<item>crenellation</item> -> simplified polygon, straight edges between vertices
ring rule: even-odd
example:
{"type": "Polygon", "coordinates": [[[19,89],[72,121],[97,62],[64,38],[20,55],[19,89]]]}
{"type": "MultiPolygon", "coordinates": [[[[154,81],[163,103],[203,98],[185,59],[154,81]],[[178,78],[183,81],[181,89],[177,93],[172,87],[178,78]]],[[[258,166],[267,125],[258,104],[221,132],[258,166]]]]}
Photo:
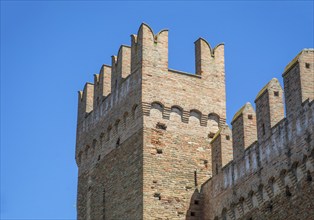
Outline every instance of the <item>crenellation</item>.
{"type": "Polygon", "coordinates": [[[79,91],[78,94],[79,103],[78,106],[78,120],[79,122],[86,117],[88,113],[89,113],[93,110],[94,92],[94,84],[90,83],[86,83],[84,87],[83,91],[79,91]]]}
{"type": "Polygon", "coordinates": [[[244,150],[257,140],[256,123],[256,115],[254,110],[251,104],[248,102],[236,113],[231,122],[232,126],[233,148],[233,156],[234,160],[238,160],[242,158],[244,155],[244,150]]]}
{"type": "Polygon", "coordinates": [[[293,114],[297,114],[300,110],[301,104],[308,99],[311,101],[314,99],[314,66],[313,68],[314,62],[314,49],[304,49],[288,64],[283,75],[285,88],[284,86],[285,93],[286,109],[288,119],[295,117],[293,114]],[[309,68],[305,67],[305,63],[309,63],[309,68]]]}
{"type": "Polygon", "coordinates": [[[120,46],[117,56],[112,56],[112,66],[103,65],[99,73],[94,75],[94,84],[87,82],[83,91],[79,91],[76,153],[75,157],[79,170],[78,194],[77,199],[78,219],[195,219],[299,219],[291,207],[297,208],[305,220],[314,215],[313,192],[314,158],[314,128],[313,49],[304,49],[284,70],[284,92],[276,78],[265,85],[256,97],[256,113],[251,103],[247,103],[232,117],[232,131],[226,123],[224,44],[218,44],[213,50],[208,42],[200,37],[195,43],[195,75],[168,68],[168,30],[163,30],[156,34],[148,25],[142,23],[136,35],[131,35],[131,46],[120,46]],[[313,209],[301,207],[304,201],[313,209]],[[288,112],[284,118],[284,106],[288,112]],[[285,95],[285,107],[283,101],[285,95]]]}
{"type": "MultiPolygon", "coordinates": [[[[235,213],[235,219],[244,219],[244,216],[257,216],[253,213],[259,212],[258,216],[265,219],[269,219],[270,210],[276,209],[286,203],[283,202],[277,203],[278,198],[288,199],[293,198],[299,193],[297,189],[311,178],[313,171],[306,170],[313,166],[313,160],[310,152],[313,152],[314,144],[312,140],[314,123],[313,118],[313,101],[306,100],[299,106],[295,106],[296,112],[291,113],[288,118],[283,118],[283,107],[280,89],[280,85],[277,80],[272,79],[261,91],[258,95],[256,100],[257,118],[257,128],[259,133],[257,141],[243,151],[244,156],[242,160],[233,160],[222,168],[223,173],[223,177],[218,174],[202,185],[202,191],[206,192],[203,196],[209,196],[215,201],[216,206],[211,203],[204,204],[204,216],[208,216],[208,219],[214,219],[214,217],[223,217],[222,209],[227,213],[233,213],[234,207],[224,201],[236,201],[248,189],[253,189],[248,194],[248,209],[242,209],[242,204],[234,203],[238,209],[235,213]],[[278,101],[272,102],[269,97],[275,91],[279,91],[278,101]],[[215,212],[211,214],[206,212],[214,209],[209,207],[214,205],[217,210],[217,204],[221,204],[219,209],[215,212]],[[264,130],[267,137],[263,136],[262,124],[267,124],[268,130],[264,130]],[[272,108],[277,110],[276,105],[279,105],[280,111],[272,111],[272,108]],[[222,184],[220,179],[223,179],[223,188],[217,186],[222,184]],[[254,194],[258,202],[253,202],[254,198],[254,194]],[[251,186],[259,186],[256,188],[251,188],[251,186]],[[310,158],[311,162],[305,162],[310,158]],[[310,177],[307,178],[308,173],[310,177]]],[[[235,121],[241,119],[241,115],[244,109],[243,107],[235,116],[232,123],[234,128],[235,121]]],[[[289,67],[290,71],[298,65],[295,64],[289,67]]],[[[233,139],[236,138],[233,131],[233,139]]],[[[312,216],[309,213],[304,216],[312,216]]],[[[232,214],[229,218],[233,218],[232,214]]],[[[292,91],[299,91],[295,89],[292,91]]]]}
{"type": "Polygon", "coordinates": [[[271,135],[271,128],[281,121],[284,117],[283,91],[278,80],[273,78],[259,93],[255,100],[256,106],[257,130],[257,134],[258,140],[260,144],[264,141],[268,140],[271,135]]]}
{"type": "Polygon", "coordinates": [[[111,82],[111,91],[119,90],[120,86],[123,81],[131,72],[131,47],[123,45],[119,47],[118,55],[116,56],[112,56],[112,63],[111,82]]]}
{"type": "Polygon", "coordinates": [[[218,175],[221,171],[222,167],[223,167],[231,161],[232,161],[232,156],[233,152],[232,147],[232,137],[231,139],[232,134],[231,130],[227,125],[223,125],[215,135],[213,138],[210,143],[212,147],[211,152],[212,150],[212,168],[213,166],[212,172],[213,176],[218,175]]]}

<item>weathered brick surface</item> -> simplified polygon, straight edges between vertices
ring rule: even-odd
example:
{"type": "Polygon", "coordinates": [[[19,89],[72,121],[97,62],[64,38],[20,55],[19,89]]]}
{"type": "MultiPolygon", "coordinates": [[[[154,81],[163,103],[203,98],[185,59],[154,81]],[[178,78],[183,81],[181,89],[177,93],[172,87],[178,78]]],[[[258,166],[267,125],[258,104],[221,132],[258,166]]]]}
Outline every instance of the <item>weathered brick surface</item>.
{"type": "Polygon", "coordinates": [[[194,204],[194,200],[198,201],[197,197],[192,201],[191,200],[193,194],[197,194],[197,187],[211,176],[211,165],[209,164],[210,152],[209,144],[207,136],[208,128],[200,125],[199,119],[190,119],[188,123],[183,123],[180,116],[175,113],[171,113],[169,119],[163,119],[160,111],[156,109],[152,109],[149,116],[144,116],[144,122],[146,126],[144,132],[144,200],[144,219],[181,219],[190,218],[192,211],[196,217],[200,215],[199,208],[200,204],[190,208],[190,202],[194,204]],[[167,126],[166,130],[156,128],[157,123],[162,123],[167,126]],[[192,126],[194,127],[193,132],[188,128],[192,126]]]}
{"type": "Polygon", "coordinates": [[[235,116],[232,122],[232,132],[225,122],[226,116],[224,56],[224,45],[218,45],[213,50],[204,39],[198,39],[195,43],[195,53],[196,73],[193,75],[168,68],[168,30],[163,30],[155,35],[149,26],[142,24],[139,29],[137,35],[131,35],[131,46],[121,46],[116,57],[112,55],[112,66],[103,65],[99,74],[94,75],[94,84],[88,82],[79,94],[76,152],[76,159],[79,170],[77,205],[78,219],[195,219],[305,219],[310,219],[313,214],[313,183],[312,179],[314,170],[313,157],[314,134],[313,87],[313,50],[304,50],[286,69],[284,75],[287,116],[284,120],[283,91],[275,78],[261,90],[256,99],[256,114],[251,104],[246,104],[235,116]]]}
{"type": "MultiPolygon", "coordinates": [[[[291,84],[285,86],[285,91],[287,118],[283,118],[283,106],[281,98],[281,89],[277,80],[273,80],[263,88],[256,99],[258,139],[241,153],[237,152],[239,160],[233,160],[223,168],[221,173],[214,176],[202,185],[202,219],[314,219],[314,198],[313,189],[314,161],[314,103],[310,92],[304,94],[303,89],[309,90],[306,84],[298,84],[300,77],[314,78],[314,70],[299,73],[295,68],[306,59],[309,63],[309,57],[313,57],[314,50],[305,50],[298,57],[298,61],[284,74],[285,82],[291,84]],[[273,94],[279,90],[278,96],[273,94]]],[[[243,131],[243,123],[239,124],[233,122],[233,135],[243,131]]],[[[219,151],[225,151],[222,144],[219,151]]],[[[235,115],[241,119],[241,115],[235,115]]],[[[244,119],[245,114],[241,113],[244,119]]]]}

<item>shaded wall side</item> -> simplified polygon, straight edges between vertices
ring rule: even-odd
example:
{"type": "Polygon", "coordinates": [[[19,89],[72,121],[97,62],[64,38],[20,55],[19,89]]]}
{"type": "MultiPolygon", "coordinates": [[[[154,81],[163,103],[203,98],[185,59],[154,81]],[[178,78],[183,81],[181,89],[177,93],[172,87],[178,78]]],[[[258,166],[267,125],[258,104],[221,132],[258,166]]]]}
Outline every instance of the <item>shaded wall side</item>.
{"type": "Polygon", "coordinates": [[[143,140],[142,130],[139,130],[119,146],[101,159],[97,163],[93,169],[80,174],[79,179],[79,188],[78,199],[80,200],[78,210],[79,212],[78,219],[104,219],[108,220],[113,219],[143,219],[143,168],[143,156],[142,152],[143,140]]]}
{"type": "Polygon", "coordinates": [[[141,105],[141,77],[140,70],[129,75],[119,86],[120,87],[107,96],[86,118],[78,124],[78,130],[76,148],[76,159],[79,169],[77,208],[78,212],[78,219],[104,219],[104,214],[107,219],[143,219],[142,178],[142,153],[143,145],[142,141],[143,123],[141,105]]]}
{"type": "MultiPolygon", "coordinates": [[[[306,177],[292,187],[289,188],[289,192],[291,193],[291,196],[287,196],[286,190],[282,191],[275,196],[271,197],[268,201],[263,203],[261,206],[254,208],[250,211],[246,213],[243,217],[239,218],[245,220],[251,218],[255,220],[270,220],[274,219],[283,220],[308,219],[312,219],[314,215],[314,186],[313,182],[308,181],[306,177]]],[[[312,172],[310,176],[314,177],[314,172],[312,172]]]]}
{"type": "Polygon", "coordinates": [[[114,151],[103,158],[103,160],[93,173],[93,177],[95,178],[96,182],[97,191],[94,191],[95,206],[93,212],[94,216],[93,219],[99,219],[103,214],[98,212],[105,208],[105,219],[143,219],[143,150],[143,139],[142,130],[140,130],[133,135],[114,151]],[[102,184],[105,191],[105,201],[103,205],[101,202],[101,189],[102,184]]]}

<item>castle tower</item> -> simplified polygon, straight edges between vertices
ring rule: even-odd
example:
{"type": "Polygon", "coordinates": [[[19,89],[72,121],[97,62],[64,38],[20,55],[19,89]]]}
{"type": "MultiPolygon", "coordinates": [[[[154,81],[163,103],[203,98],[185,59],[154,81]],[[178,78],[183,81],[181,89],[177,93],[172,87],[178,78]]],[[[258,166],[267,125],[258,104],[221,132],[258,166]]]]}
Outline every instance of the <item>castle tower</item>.
{"type": "MultiPolygon", "coordinates": [[[[112,67],[104,65],[99,74],[95,75],[93,84],[87,83],[83,92],[79,92],[79,107],[77,130],[76,157],[79,173],[77,206],[79,219],[192,219],[200,216],[199,192],[199,186],[212,176],[211,150],[210,143],[215,133],[224,125],[226,117],[224,50],[224,45],[220,44],[213,49],[204,39],[198,39],[195,43],[195,57],[196,73],[192,74],[170,69],[168,65],[168,30],[163,30],[156,34],[152,30],[148,25],[142,24],[139,29],[137,35],[131,35],[131,47],[121,46],[116,57],[112,56],[112,67]]],[[[222,142],[230,148],[230,139],[222,142]]],[[[220,136],[229,133],[224,127],[220,136]]],[[[218,161],[220,167],[226,161],[218,161]]]]}

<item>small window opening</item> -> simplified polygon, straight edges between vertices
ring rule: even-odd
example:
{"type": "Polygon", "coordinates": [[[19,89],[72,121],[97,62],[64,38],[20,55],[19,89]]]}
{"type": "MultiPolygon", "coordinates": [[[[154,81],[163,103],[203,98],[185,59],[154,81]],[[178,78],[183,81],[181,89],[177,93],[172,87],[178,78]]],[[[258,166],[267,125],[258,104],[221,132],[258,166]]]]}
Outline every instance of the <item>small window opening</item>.
{"type": "Polygon", "coordinates": [[[248,119],[252,120],[253,119],[253,115],[251,114],[249,114],[248,117],[248,119]]]}
{"type": "Polygon", "coordinates": [[[230,140],[230,136],[228,134],[226,137],[226,140],[230,140]]]}
{"type": "Polygon", "coordinates": [[[157,180],[153,180],[153,183],[157,183],[157,180]]]}
{"type": "Polygon", "coordinates": [[[154,193],[154,197],[159,200],[161,200],[161,196],[160,193],[154,193]]]}
{"type": "Polygon", "coordinates": [[[98,155],[98,161],[101,159],[101,155],[98,155]]]}
{"type": "Polygon", "coordinates": [[[265,124],[262,124],[262,132],[264,136],[265,134],[265,124]]]}
{"type": "Polygon", "coordinates": [[[204,160],[204,164],[207,169],[208,166],[208,160],[204,160]]]}
{"type": "Polygon", "coordinates": [[[274,91],[274,96],[278,97],[279,95],[279,91],[274,91]]]}
{"type": "Polygon", "coordinates": [[[119,147],[120,145],[120,138],[118,138],[116,143],[116,147],[119,147]]]}
{"type": "Polygon", "coordinates": [[[158,122],[156,125],[156,128],[159,129],[166,130],[167,128],[166,124],[158,122]]]}
{"type": "Polygon", "coordinates": [[[197,205],[199,205],[199,200],[194,200],[194,204],[197,205]]]}
{"type": "Polygon", "coordinates": [[[157,153],[158,154],[162,154],[163,153],[162,149],[156,149],[157,153]]]}
{"type": "Polygon", "coordinates": [[[195,212],[191,212],[190,214],[191,216],[195,216],[195,212]]]}
{"type": "Polygon", "coordinates": [[[305,63],[305,66],[308,70],[310,67],[310,63],[305,63]]]}
{"type": "Polygon", "coordinates": [[[215,133],[211,132],[208,134],[208,138],[213,138],[215,135],[215,133]]]}

